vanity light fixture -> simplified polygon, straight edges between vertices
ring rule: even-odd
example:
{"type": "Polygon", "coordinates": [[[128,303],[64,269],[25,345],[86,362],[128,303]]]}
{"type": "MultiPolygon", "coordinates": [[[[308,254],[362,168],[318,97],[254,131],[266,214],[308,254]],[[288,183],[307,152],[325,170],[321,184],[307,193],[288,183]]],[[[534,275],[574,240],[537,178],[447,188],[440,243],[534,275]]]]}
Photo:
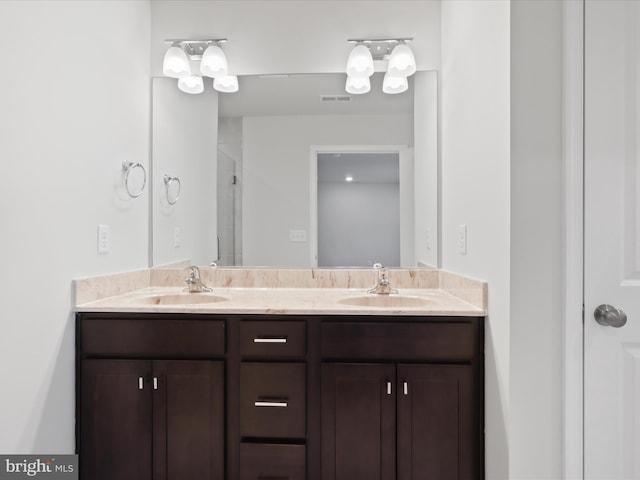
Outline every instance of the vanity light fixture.
{"type": "Polygon", "coordinates": [[[227,93],[233,93],[238,91],[239,89],[237,76],[233,75],[228,75],[224,76],[220,76],[213,79],[213,84],[214,89],[220,92],[227,93]]]}
{"type": "Polygon", "coordinates": [[[163,72],[166,76],[179,79],[178,87],[181,91],[192,94],[203,93],[204,87],[202,75],[213,78],[214,89],[223,92],[238,92],[238,81],[236,76],[228,74],[228,66],[226,57],[219,44],[226,42],[227,38],[207,38],[205,39],[173,39],[164,41],[171,45],[165,54],[163,65],[163,72]],[[200,75],[192,73],[191,62],[199,62],[199,71],[200,75]]]}
{"type": "Polygon", "coordinates": [[[389,94],[396,94],[404,92],[408,89],[408,82],[407,77],[399,76],[393,76],[388,72],[384,74],[383,85],[383,92],[389,94]]]}
{"type": "Polygon", "coordinates": [[[397,77],[407,77],[414,74],[416,70],[416,63],[414,55],[411,49],[401,40],[394,48],[389,58],[388,71],[389,74],[397,77]]]}
{"type": "Polygon", "coordinates": [[[351,94],[364,94],[369,92],[371,87],[370,82],[370,78],[367,76],[359,77],[355,76],[348,76],[346,82],[346,91],[351,94]]]}
{"type": "Polygon", "coordinates": [[[164,56],[163,65],[163,75],[173,78],[179,78],[186,77],[191,75],[191,71],[189,59],[179,42],[173,42],[172,44],[166,52],[164,56]]]}
{"type": "Polygon", "coordinates": [[[200,69],[203,75],[214,78],[223,77],[228,76],[228,66],[226,56],[218,44],[218,42],[215,42],[208,46],[202,56],[200,67],[200,69]]]}
{"type": "Polygon", "coordinates": [[[353,176],[349,175],[348,174],[345,178],[345,182],[349,183],[354,181],[354,180],[353,176]]]}
{"type": "Polygon", "coordinates": [[[386,62],[386,72],[383,83],[383,92],[389,94],[397,94],[408,90],[408,82],[407,77],[416,72],[416,64],[414,54],[406,44],[414,38],[406,38],[395,38],[349,39],[348,43],[356,43],[349,56],[347,63],[347,71],[346,92],[353,94],[363,94],[370,91],[370,77],[376,69],[376,62],[386,62]]]}
{"type": "Polygon", "coordinates": [[[204,92],[204,86],[202,76],[193,75],[192,76],[184,77],[178,79],[178,88],[182,91],[186,93],[193,94],[198,94],[204,92]]]}

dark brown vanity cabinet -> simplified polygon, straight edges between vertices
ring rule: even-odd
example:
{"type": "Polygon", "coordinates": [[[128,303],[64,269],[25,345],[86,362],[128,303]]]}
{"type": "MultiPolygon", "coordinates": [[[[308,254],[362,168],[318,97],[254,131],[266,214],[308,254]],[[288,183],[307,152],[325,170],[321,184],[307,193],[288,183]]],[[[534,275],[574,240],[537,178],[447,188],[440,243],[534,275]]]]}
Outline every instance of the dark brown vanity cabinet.
{"type": "Polygon", "coordinates": [[[484,479],[483,406],[483,318],[401,316],[150,314],[80,313],[77,324],[77,451],[80,455],[80,477],[84,480],[191,480],[404,480],[449,479],[480,480],[484,479]]]}
{"type": "Polygon", "coordinates": [[[224,344],[224,323],[194,323],[160,319],[99,318],[86,315],[78,320],[78,398],[77,449],[80,454],[80,478],[90,480],[132,479],[141,480],[182,480],[193,479],[224,480],[224,364],[221,360],[187,359],[194,357],[221,355],[220,346],[224,344]],[[178,359],[159,359],[167,355],[178,359]]]}
{"type": "Polygon", "coordinates": [[[325,360],[322,366],[321,404],[322,416],[322,480],[362,480],[483,479],[482,374],[482,336],[478,322],[393,323],[381,322],[377,323],[363,322],[326,323],[322,325],[322,355],[325,360]]]}

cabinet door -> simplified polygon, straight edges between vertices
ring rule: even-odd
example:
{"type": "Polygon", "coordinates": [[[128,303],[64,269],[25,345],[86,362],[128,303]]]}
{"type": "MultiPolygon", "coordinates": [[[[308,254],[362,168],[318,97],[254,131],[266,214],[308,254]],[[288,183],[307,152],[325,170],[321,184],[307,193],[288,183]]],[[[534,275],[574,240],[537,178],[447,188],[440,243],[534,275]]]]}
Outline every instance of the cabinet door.
{"type": "Polygon", "coordinates": [[[472,366],[466,365],[398,365],[398,480],[421,480],[433,479],[444,480],[475,479],[482,478],[478,461],[478,422],[476,406],[479,399],[474,395],[472,366]]]}
{"type": "Polygon", "coordinates": [[[154,415],[154,431],[153,440],[154,460],[153,464],[154,480],[222,480],[224,475],[224,415],[223,406],[224,384],[223,363],[206,361],[153,361],[153,383],[154,389],[153,407],[154,415]]]}
{"type": "Polygon", "coordinates": [[[395,479],[396,421],[395,369],[395,365],[367,364],[322,364],[321,417],[322,480],[391,480],[395,479]]]}
{"type": "Polygon", "coordinates": [[[80,478],[88,480],[151,480],[151,439],[152,431],[151,386],[148,381],[151,369],[151,362],[142,360],[83,360],[81,368],[81,399],[80,414],[81,422],[80,445],[80,478]]]}

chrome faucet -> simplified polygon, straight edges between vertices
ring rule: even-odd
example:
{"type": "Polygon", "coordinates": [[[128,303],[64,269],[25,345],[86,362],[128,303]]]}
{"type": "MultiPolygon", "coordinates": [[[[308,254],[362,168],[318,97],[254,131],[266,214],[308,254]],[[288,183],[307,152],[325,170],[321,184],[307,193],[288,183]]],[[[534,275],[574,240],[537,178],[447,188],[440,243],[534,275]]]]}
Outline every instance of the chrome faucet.
{"type": "Polygon", "coordinates": [[[201,279],[199,267],[195,266],[187,267],[189,274],[185,281],[187,283],[187,287],[183,290],[193,293],[212,292],[212,289],[203,284],[201,279]]]}
{"type": "Polygon", "coordinates": [[[389,280],[387,274],[387,269],[383,265],[379,263],[375,263],[373,267],[376,271],[376,282],[375,286],[367,291],[367,293],[384,294],[396,294],[399,292],[395,289],[391,288],[389,280]]]}

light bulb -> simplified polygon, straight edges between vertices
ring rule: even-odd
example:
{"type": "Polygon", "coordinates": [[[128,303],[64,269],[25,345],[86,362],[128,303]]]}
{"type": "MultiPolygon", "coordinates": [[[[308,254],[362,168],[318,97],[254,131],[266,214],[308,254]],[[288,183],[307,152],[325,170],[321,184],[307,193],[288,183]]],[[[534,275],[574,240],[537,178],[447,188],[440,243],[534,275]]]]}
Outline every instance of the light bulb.
{"type": "Polygon", "coordinates": [[[226,93],[230,93],[237,92],[239,89],[237,76],[233,75],[223,76],[214,78],[213,85],[214,89],[221,92],[226,93]]]}
{"type": "Polygon", "coordinates": [[[225,54],[219,46],[215,44],[211,44],[205,51],[202,56],[200,67],[200,69],[203,75],[214,78],[227,76],[228,72],[228,66],[225,54]]]}
{"type": "Polygon", "coordinates": [[[192,75],[194,76],[185,77],[178,79],[178,88],[182,91],[186,93],[193,94],[198,94],[203,92],[204,90],[203,80],[201,76],[192,75]]]}
{"type": "Polygon", "coordinates": [[[387,94],[396,94],[404,92],[408,89],[408,81],[406,77],[400,77],[391,75],[387,72],[384,76],[383,83],[383,92],[387,94]]]}
{"type": "Polygon", "coordinates": [[[351,94],[364,94],[369,92],[371,87],[369,77],[365,76],[361,77],[348,76],[346,82],[346,91],[351,94]]]}
{"type": "Polygon", "coordinates": [[[186,77],[191,75],[191,70],[189,60],[184,50],[180,47],[178,43],[175,43],[166,51],[163,62],[163,75],[173,78],[179,78],[186,77]]]}
{"type": "Polygon", "coordinates": [[[368,77],[372,75],[374,71],[374,65],[372,56],[370,50],[363,44],[357,44],[352,50],[348,58],[346,70],[348,76],[364,76],[368,77]]]}
{"type": "Polygon", "coordinates": [[[414,55],[410,48],[405,43],[399,43],[393,50],[389,58],[388,67],[388,73],[396,77],[407,77],[416,72],[416,64],[414,55]]]}

